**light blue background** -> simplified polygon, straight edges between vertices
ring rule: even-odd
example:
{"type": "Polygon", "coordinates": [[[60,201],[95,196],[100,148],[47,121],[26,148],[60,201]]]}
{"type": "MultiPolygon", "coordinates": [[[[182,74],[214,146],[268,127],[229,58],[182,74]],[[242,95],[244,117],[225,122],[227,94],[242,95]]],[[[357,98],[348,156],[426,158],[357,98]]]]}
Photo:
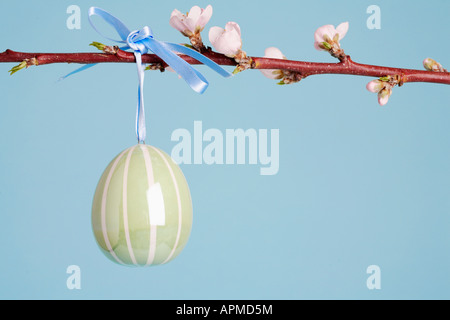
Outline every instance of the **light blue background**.
{"type": "MultiPolygon", "coordinates": [[[[212,84],[203,96],[195,93],[172,73],[146,72],[147,141],[169,153],[175,144],[169,138],[177,127],[193,131],[193,120],[202,120],[204,128],[280,129],[280,170],[276,176],[261,176],[256,165],[182,165],[194,202],[194,223],[189,243],[179,257],[165,266],[135,269],[118,266],[106,259],[97,247],[91,230],[90,211],[96,184],[110,160],[122,150],[135,144],[134,127],[137,81],[135,64],[101,65],[58,83],[56,79],[77,67],[65,64],[34,67],[10,77],[7,72],[14,64],[0,64],[0,197],[1,231],[0,298],[65,299],[399,299],[450,299],[450,174],[450,91],[446,85],[415,83],[396,88],[387,106],[379,107],[375,95],[364,89],[370,78],[338,75],[310,77],[296,85],[279,86],[256,71],[245,72],[226,80],[204,67],[199,67],[212,84]],[[366,289],[366,268],[373,263],[381,267],[381,290],[366,289]],[[67,265],[80,265],[82,290],[66,289],[67,265]]],[[[240,23],[245,49],[249,55],[262,56],[267,46],[277,46],[291,59],[314,61],[334,61],[330,56],[313,48],[313,33],[318,26],[349,21],[351,27],[341,46],[357,62],[421,69],[423,59],[430,56],[450,68],[448,35],[450,2],[445,0],[409,1],[162,1],[77,1],[1,1],[0,6],[0,51],[63,52],[96,51],[87,45],[93,41],[109,43],[91,29],[85,16],[90,5],[100,6],[119,17],[133,30],[149,24],[158,39],[180,43],[186,40],[167,22],[174,7],[186,13],[192,5],[213,5],[214,14],[207,28],[231,21],[240,23]],[[71,4],[80,5],[83,15],[81,31],[66,29],[66,8],[71,4]],[[368,30],[366,8],[373,3],[381,6],[382,30],[368,30]]]]}

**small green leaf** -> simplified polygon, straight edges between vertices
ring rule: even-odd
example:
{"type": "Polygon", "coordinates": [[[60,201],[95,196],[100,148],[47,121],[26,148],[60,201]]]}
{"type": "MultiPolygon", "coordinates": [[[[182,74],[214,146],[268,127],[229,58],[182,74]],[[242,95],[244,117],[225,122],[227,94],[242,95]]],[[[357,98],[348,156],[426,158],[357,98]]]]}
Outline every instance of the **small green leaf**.
{"type": "Polygon", "coordinates": [[[191,49],[195,50],[195,49],[192,45],[188,44],[184,44],[182,45],[191,49]]]}
{"type": "Polygon", "coordinates": [[[286,83],[285,84],[284,79],[282,80],[281,81],[276,84],[278,85],[285,85],[286,83]]]}
{"type": "Polygon", "coordinates": [[[8,71],[9,73],[10,71],[10,75],[12,75],[18,71],[22,69],[27,67],[27,63],[26,61],[22,61],[19,65],[15,66],[8,71]]]}
{"type": "Polygon", "coordinates": [[[242,71],[238,68],[240,67],[236,67],[234,71],[231,73],[234,75],[242,71]]]}
{"type": "Polygon", "coordinates": [[[92,42],[92,43],[88,45],[93,46],[97,48],[98,50],[103,51],[104,51],[104,50],[106,46],[106,45],[103,44],[98,42],[92,42]]]}
{"type": "Polygon", "coordinates": [[[333,47],[327,42],[322,42],[322,46],[328,50],[329,50],[333,47]]]}
{"type": "Polygon", "coordinates": [[[384,77],[380,77],[379,80],[385,82],[391,81],[389,80],[391,79],[390,76],[382,76],[384,77]]]}

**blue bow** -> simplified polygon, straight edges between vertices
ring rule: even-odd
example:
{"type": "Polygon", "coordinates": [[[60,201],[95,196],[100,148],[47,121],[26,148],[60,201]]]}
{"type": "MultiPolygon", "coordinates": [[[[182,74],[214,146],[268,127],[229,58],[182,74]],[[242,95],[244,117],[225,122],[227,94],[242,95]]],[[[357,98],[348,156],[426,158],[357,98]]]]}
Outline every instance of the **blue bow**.
{"type": "MultiPolygon", "coordinates": [[[[213,61],[196,51],[179,44],[164,42],[154,39],[151,29],[147,25],[140,30],[131,31],[118,19],[102,9],[93,6],[89,10],[89,21],[92,27],[102,36],[112,41],[127,44],[119,49],[133,49],[136,60],[139,81],[138,94],[138,102],[136,116],[136,134],[139,142],[144,142],[146,134],[143,92],[144,74],[144,67],[142,64],[142,54],[146,54],[150,51],[157,55],[185,80],[192,89],[199,93],[203,93],[208,86],[208,82],[203,75],[172,51],[192,57],[215,71],[226,78],[232,75],[213,61]],[[107,23],[114,27],[122,40],[117,40],[104,36],[94,25],[91,19],[92,15],[97,15],[104,19],[107,23]]],[[[96,64],[91,64],[82,67],[70,73],[62,78],[65,78],[73,74],[94,66],[96,64]]]]}

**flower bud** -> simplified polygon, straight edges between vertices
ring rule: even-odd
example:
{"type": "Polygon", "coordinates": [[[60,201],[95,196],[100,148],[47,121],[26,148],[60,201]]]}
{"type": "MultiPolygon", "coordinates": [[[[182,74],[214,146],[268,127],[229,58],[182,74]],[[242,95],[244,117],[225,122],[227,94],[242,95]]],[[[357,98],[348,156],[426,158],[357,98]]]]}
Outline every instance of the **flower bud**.
{"type": "MultiPolygon", "coordinates": [[[[261,73],[265,76],[270,79],[282,79],[284,75],[282,70],[272,69],[260,69],[261,73]]],[[[270,47],[265,50],[265,53],[264,58],[282,59],[286,59],[286,58],[283,54],[278,48],[274,47],[270,47]]]]}
{"type": "Polygon", "coordinates": [[[378,102],[380,106],[384,106],[388,101],[390,96],[392,93],[392,89],[387,87],[383,89],[378,93],[378,102]]]}
{"type": "Polygon", "coordinates": [[[214,48],[219,52],[229,57],[233,58],[241,52],[242,42],[241,37],[241,33],[240,28],[238,24],[234,22],[228,22],[225,27],[225,29],[218,27],[214,27],[210,28],[209,35],[209,39],[214,48]]]}
{"type": "Polygon", "coordinates": [[[339,40],[342,40],[345,36],[348,30],[349,26],[349,22],[344,22],[335,28],[333,25],[325,25],[319,28],[315,31],[314,36],[315,40],[314,45],[317,50],[323,50],[328,51],[332,49],[333,45],[339,48],[340,46],[339,40]]]}
{"type": "Polygon", "coordinates": [[[446,71],[441,64],[430,58],[427,58],[423,60],[423,65],[426,70],[436,72],[446,72],[446,71]]]}
{"type": "Polygon", "coordinates": [[[382,81],[378,80],[372,80],[374,81],[370,81],[366,86],[367,90],[371,92],[377,93],[381,91],[385,86],[385,85],[382,81]]]}

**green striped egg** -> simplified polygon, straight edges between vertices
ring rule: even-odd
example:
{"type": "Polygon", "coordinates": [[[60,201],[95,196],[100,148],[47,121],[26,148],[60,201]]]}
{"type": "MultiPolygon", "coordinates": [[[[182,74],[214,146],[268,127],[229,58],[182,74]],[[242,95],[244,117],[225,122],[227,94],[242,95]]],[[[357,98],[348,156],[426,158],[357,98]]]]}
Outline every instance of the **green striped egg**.
{"type": "Polygon", "coordinates": [[[178,255],[187,243],[190,234],[192,223],[192,203],[189,188],[183,173],[171,157],[161,150],[152,146],[139,144],[125,150],[112,160],[104,172],[98,184],[93,201],[92,212],[92,225],[96,240],[103,253],[111,260],[122,265],[137,266],[147,266],[167,263],[178,255]]]}

